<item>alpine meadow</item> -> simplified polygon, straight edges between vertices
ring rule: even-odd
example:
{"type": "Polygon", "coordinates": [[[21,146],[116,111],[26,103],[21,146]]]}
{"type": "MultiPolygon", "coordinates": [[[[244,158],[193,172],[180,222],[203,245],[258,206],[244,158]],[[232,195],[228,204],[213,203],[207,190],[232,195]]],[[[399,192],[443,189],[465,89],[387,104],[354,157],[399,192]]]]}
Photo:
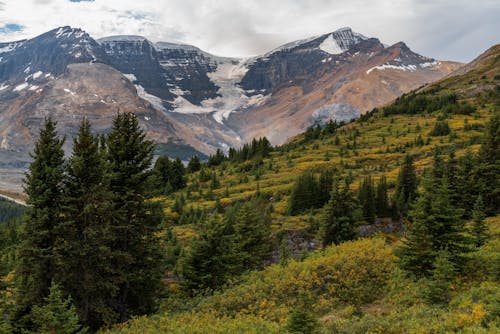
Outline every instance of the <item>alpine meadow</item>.
{"type": "MultiPolygon", "coordinates": [[[[235,58],[216,56],[188,44],[152,41],[138,35],[102,36],[95,40],[85,31],[64,26],[33,38],[0,44],[0,316],[0,334],[156,334],[281,334],[446,333],[491,334],[500,332],[500,44],[494,45],[466,64],[420,56],[402,42],[389,45],[346,28],[286,44],[260,56],[235,58]]],[[[155,19],[145,10],[129,13],[146,22],[140,32],[147,35],[148,21],[155,19]]],[[[98,0],[68,3],[86,12],[98,4],[98,0]]],[[[179,24],[178,36],[193,38],[189,29],[179,24]]],[[[5,25],[0,35],[10,33],[5,25]]]]}

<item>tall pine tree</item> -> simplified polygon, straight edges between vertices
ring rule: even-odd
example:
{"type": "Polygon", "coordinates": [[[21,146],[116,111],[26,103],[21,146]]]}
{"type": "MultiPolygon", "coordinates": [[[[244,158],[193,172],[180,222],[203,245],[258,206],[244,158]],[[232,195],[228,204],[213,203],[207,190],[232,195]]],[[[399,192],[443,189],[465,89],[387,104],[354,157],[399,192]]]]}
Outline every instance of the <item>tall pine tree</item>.
{"type": "Polygon", "coordinates": [[[19,326],[30,326],[25,321],[33,306],[41,304],[48,294],[51,283],[55,273],[55,267],[53,250],[57,228],[61,221],[64,171],[64,153],[62,147],[65,140],[58,138],[56,131],[56,123],[49,118],[45,122],[34,148],[34,152],[31,156],[33,161],[26,176],[24,189],[28,197],[27,201],[28,207],[25,217],[25,224],[19,251],[19,263],[16,274],[18,284],[17,291],[17,309],[13,321],[19,326]]]}
{"type": "Polygon", "coordinates": [[[358,191],[358,200],[362,210],[363,215],[363,219],[369,223],[373,223],[376,215],[375,190],[373,180],[371,176],[366,176],[362,182],[358,191]]]}
{"type": "Polygon", "coordinates": [[[375,203],[376,213],[378,217],[386,217],[390,216],[391,211],[388,196],[388,187],[386,177],[385,175],[382,175],[377,185],[375,203]]]}
{"type": "Polygon", "coordinates": [[[344,187],[340,188],[337,179],[333,184],[329,202],[325,205],[323,215],[321,221],[321,231],[324,247],[332,243],[336,244],[353,239],[357,236],[356,227],[356,214],[359,209],[353,195],[350,191],[348,182],[346,180],[344,187]]]}
{"type": "Polygon", "coordinates": [[[412,273],[416,276],[428,276],[431,272],[438,253],[446,249],[450,255],[450,260],[458,269],[463,263],[463,255],[468,249],[467,240],[465,236],[465,226],[462,217],[462,210],[454,206],[451,200],[451,194],[447,177],[440,178],[435,176],[431,171],[424,179],[424,192],[419,196],[411,213],[413,221],[409,228],[407,237],[403,244],[398,251],[401,267],[405,270],[412,273]]]}
{"type": "Polygon", "coordinates": [[[396,189],[393,202],[400,214],[405,215],[407,214],[412,204],[416,197],[417,193],[417,178],[415,168],[413,164],[413,159],[410,155],[406,155],[404,162],[400,169],[397,180],[396,189]]]}
{"type": "Polygon", "coordinates": [[[58,229],[60,237],[56,241],[54,255],[57,267],[57,281],[62,282],[61,289],[73,297],[74,303],[83,322],[93,329],[98,329],[101,325],[113,323],[116,319],[116,315],[110,303],[118,288],[113,281],[112,251],[113,235],[111,230],[113,197],[109,189],[109,169],[105,159],[105,153],[99,146],[99,138],[92,135],[90,131],[90,123],[85,118],[81,123],[78,135],[74,138],[72,154],[68,161],[63,207],[64,217],[58,229]]]}
{"type": "Polygon", "coordinates": [[[140,128],[136,116],[131,113],[118,114],[114,121],[112,130],[107,137],[107,158],[110,165],[111,174],[110,187],[115,196],[113,211],[114,220],[112,230],[115,236],[113,251],[116,257],[115,270],[115,282],[118,286],[117,296],[114,301],[119,321],[123,321],[135,314],[151,312],[155,307],[162,276],[164,274],[163,255],[158,233],[159,226],[165,217],[160,204],[149,201],[148,197],[147,180],[150,174],[149,169],[152,161],[154,145],[151,141],[146,140],[144,131],[140,128]]]}
{"type": "Polygon", "coordinates": [[[488,121],[486,132],[483,143],[479,151],[476,163],[476,167],[473,172],[473,177],[478,193],[482,195],[486,214],[491,215],[500,213],[500,113],[498,112],[488,121]]]}

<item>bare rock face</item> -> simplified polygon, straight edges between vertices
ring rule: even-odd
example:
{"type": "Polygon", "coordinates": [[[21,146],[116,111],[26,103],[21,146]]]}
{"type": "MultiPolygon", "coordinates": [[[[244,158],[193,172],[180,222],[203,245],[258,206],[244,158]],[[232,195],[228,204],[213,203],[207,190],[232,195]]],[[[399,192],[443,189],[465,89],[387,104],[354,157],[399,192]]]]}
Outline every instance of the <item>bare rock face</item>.
{"type": "Polygon", "coordinates": [[[0,168],[19,168],[28,164],[30,152],[44,118],[49,116],[57,120],[61,135],[67,135],[67,151],[82,117],[88,117],[97,132],[104,133],[109,131],[113,117],[119,112],[135,112],[149,137],[159,143],[175,144],[209,154],[220,148],[238,147],[254,137],[267,136],[273,144],[281,144],[314,124],[320,124],[332,120],[347,120],[389,102],[398,96],[429,82],[439,79],[458,68],[460,64],[434,60],[414,53],[402,42],[386,48],[377,38],[368,38],[345,28],[323,35],[286,44],[261,56],[248,59],[217,57],[190,45],[160,42],[154,44],[141,36],[116,36],[95,40],[84,31],[63,26],[29,40],[0,44],[0,168]]]}

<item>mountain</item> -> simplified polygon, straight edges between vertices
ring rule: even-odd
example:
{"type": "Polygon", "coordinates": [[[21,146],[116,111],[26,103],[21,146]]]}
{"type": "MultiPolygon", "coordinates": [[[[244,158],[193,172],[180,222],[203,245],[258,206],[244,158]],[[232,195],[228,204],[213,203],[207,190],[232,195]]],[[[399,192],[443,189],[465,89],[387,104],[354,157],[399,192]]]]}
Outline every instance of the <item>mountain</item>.
{"type": "MultiPolygon", "coordinates": [[[[395,101],[335,130],[326,128],[316,136],[310,131],[295,137],[263,158],[260,152],[246,161],[232,156],[218,166],[207,165],[199,172],[189,173],[187,187],[160,199],[166,207],[169,230],[173,247],[195,248],[200,240],[216,242],[205,232],[211,228],[206,215],[224,212],[234,215],[234,208],[261,200],[270,217],[274,264],[262,270],[255,270],[229,283],[212,294],[190,298],[181,292],[185,277],[169,276],[169,299],[156,314],[137,318],[103,332],[128,334],[147,330],[154,332],[220,333],[224,332],[285,333],[296,316],[304,324],[316,324],[323,333],[366,333],[376,327],[380,333],[426,332],[431,327],[437,333],[443,333],[454,327],[458,332],[479,333],[497,328],[495,308],[500,293],[497,267],[490,263],[498,260],[500,221],[497,204],[492,217],[486,219],[488,241],[459,260],[462,269],[452,281],[461,283],[450,288],[450,278],[443,279],[443,290],[430,290],[437,275],[415,281],[401,272],[401,246],[419,220],[431,221],[427,227],[435,226],[448,218],[434,209],[439,204],[430,202],[422,190],[443,194],[453,201],[431,196],[452,209],[445,213],[458,217],[466,210],[470,213],[479,192],[499,200],[499,192],[487,194],[498,178],[498,122],[491,122],[500,112],[500,45],[496,45],[470,63],[442,79],[403,95],[395,101]],[[395,194],[402,165],[408,155],[412,157],[419,183],[420,202],[413,207],[429,213],[423,216],[412,212],[412,223],[386,217],[359,222],[361,238],[335,246],[321,247],[319,241],[324,231],[322,224],[331,207],[315,208],[309,199],[314,188],[298,181],[330,171],[343,187],[345,177],[352,180],[350,190],[362,201],[361,183],[378,185],[385,176],[390,198],[395,194]],[[291,198],[298,192],[303,192],[302,200],[312,207],[294,215],[290,211],[291,198]],[[445,122],[451,132],[445,135],[433,133],[436,126],[445,122]],[[431,301],[443,291],[448,291],[445,303],[431,301]],[[429,187],[432,179],[443,183],[434,188],[429,187]],[[429,174],[423,170],[434,167],[438,169],[429,174]],[[439,151],[442,159],[432,159],[439,151]],[[320,248],[313,254],[308,253],[315,248],[320,248]]],[[[202,264],[217,258],[221,263],[228,253],[225,248],[218,258],[205,249],[206,257],[197,257],[202,264]]],[[[435,242],[436,237],[431,237],[418,245],[424,249],[435,242]]],[[[344,197],[332,203],[341,208],[348,199],[344,197]]],[[[450,218],[460,227],[461,218],[450,218]]],[[[442,234],[449,235],[454,232],[444,228],[442,234]]]]}
{"type": "Polygon", "coordinates": [[[119,111],[131,111],[137,114],[150,139],[163,144],[167,154],[172,147],[175,152],[184,152],[184,158],[196,151],[209,154],[220,148],[237,147],[257,136],[267,136],[273,144],[281,144],[316,123],[323,123],[331,119],[348,120],[376,107],[383,105],[405,92],[442,77],[459,67],[458,63],[439,61],[415,54],[402,42],[386,48],[377,38],[368,38],[345,28],[327,34],[289,43],[260,56],[245,59],[214,56],[194,46],[162,42],[154,43],[141,36],[113,36],[96,40],[80,29],[60,27],[32,39],[0,44],[0,168],[24,167],[29,159],[28,155],[44,117],[51,116],[58,121],[61,134],[68,135],[66,150],[82,116],[88,117],[99,132],[108,131],[113,116],[119,111]]]}

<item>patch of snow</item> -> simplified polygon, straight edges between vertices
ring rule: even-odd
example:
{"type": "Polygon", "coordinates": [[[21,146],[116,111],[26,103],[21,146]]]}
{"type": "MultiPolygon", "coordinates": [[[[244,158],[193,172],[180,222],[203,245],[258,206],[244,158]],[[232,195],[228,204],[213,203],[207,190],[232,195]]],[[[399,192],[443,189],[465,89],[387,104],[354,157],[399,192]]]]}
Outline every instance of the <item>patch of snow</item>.
{"type": "Polygon", "coordinates": [[[129,81],[133,83],[135,81],[137,81],[137,79],[135,75],[133,74],[123,74],[129,81]]]}
{"type": "Polygon", "coordinates": [[[20,91],[28,87],[29,84],[25,82],[25,83],[19,85],[14,88],[14,91],[20,91]]]}
{"type": "Polygon", "coordinates": [[[23,45],[24,43],[24,41],[17,41],[19,42],[15,42],[9,43],[7,44],[2,47],[0,47],[0,54],[8,52],[10,52],[23,45]]]}
{"type": "Polygon", "coordinates": [[[32,76],[33,79],[36,79],[42,75],[43,73],[42,71],[39,71],[35,72],[32,76]]]}
{"type": "Polygon", "coordinates": [[[0,87],[0,91],[4,90],[10,86],[8,85],[2,84],[0,87]]]}
{"type": "Polygon", "coordinates": [[[151,118],[147,116],[144,116],[144,119],[147,121],[149,121],[151,118]]]}
{"type": "Polygon", "coordinates": [[[137,94],[143,99],[149,102],[157,109],[162,111],[166,111],[165,107],[163,105],[162,99],[158,97],[148,93],[145,90],[141,85],[135,85],[137,92],[137,94]]]}
{"type": "Polygon", "coordinates": [[[9,147],[8,139],[7,136],[4,136],[0,144],[0,148],[4,149],[8,149],[9,147]]]}
{"type": "Polygon", "coordinates": [[[29,90],[32,91],[36,90],[40,87],[36,85],[33,85],[29,87],[29,90]]]}
{"type": "Polygon", "coordinates": [[[427,62],[419,64],[419,67],[424,68],[435,66],[439,64],[440,62],[436,60],[435,60],[431,62],[427,62]]]}
{"type": "Polygon", "coordinates": [[[383,64],[383,65],[376,66],[371,68],[366,71],[366,74],[370,74],[373,70],[384,70],[388,69],[404,71],[408,71],[413,72],[417,70],[417,66],[415,65],[399,65],[399,66],[387,64],[383,64]]]}
{"type": "Polygon", "coordinates": [[[75,95],[76,93],[66,88],[63,90],[67,93],[70,93],[71,95],[75,95]]]}
{"type": "Polygon", "coordinates": [[[26,72],[26,74],[30,72],[31,69],[29,65],[24,71],[25,74],[26,72]]]}
{"type": "Polygon", "coordinates": [[[46,73],[48,74],[45,74],[46,79],[47,78],[51,76],[53,74],[49,73],[46,73]]]}
{"type": "Polygon", "coordinates": [[[101,98],[100,102],[104,104],[108,104],[103,100],[101,98]]]}

